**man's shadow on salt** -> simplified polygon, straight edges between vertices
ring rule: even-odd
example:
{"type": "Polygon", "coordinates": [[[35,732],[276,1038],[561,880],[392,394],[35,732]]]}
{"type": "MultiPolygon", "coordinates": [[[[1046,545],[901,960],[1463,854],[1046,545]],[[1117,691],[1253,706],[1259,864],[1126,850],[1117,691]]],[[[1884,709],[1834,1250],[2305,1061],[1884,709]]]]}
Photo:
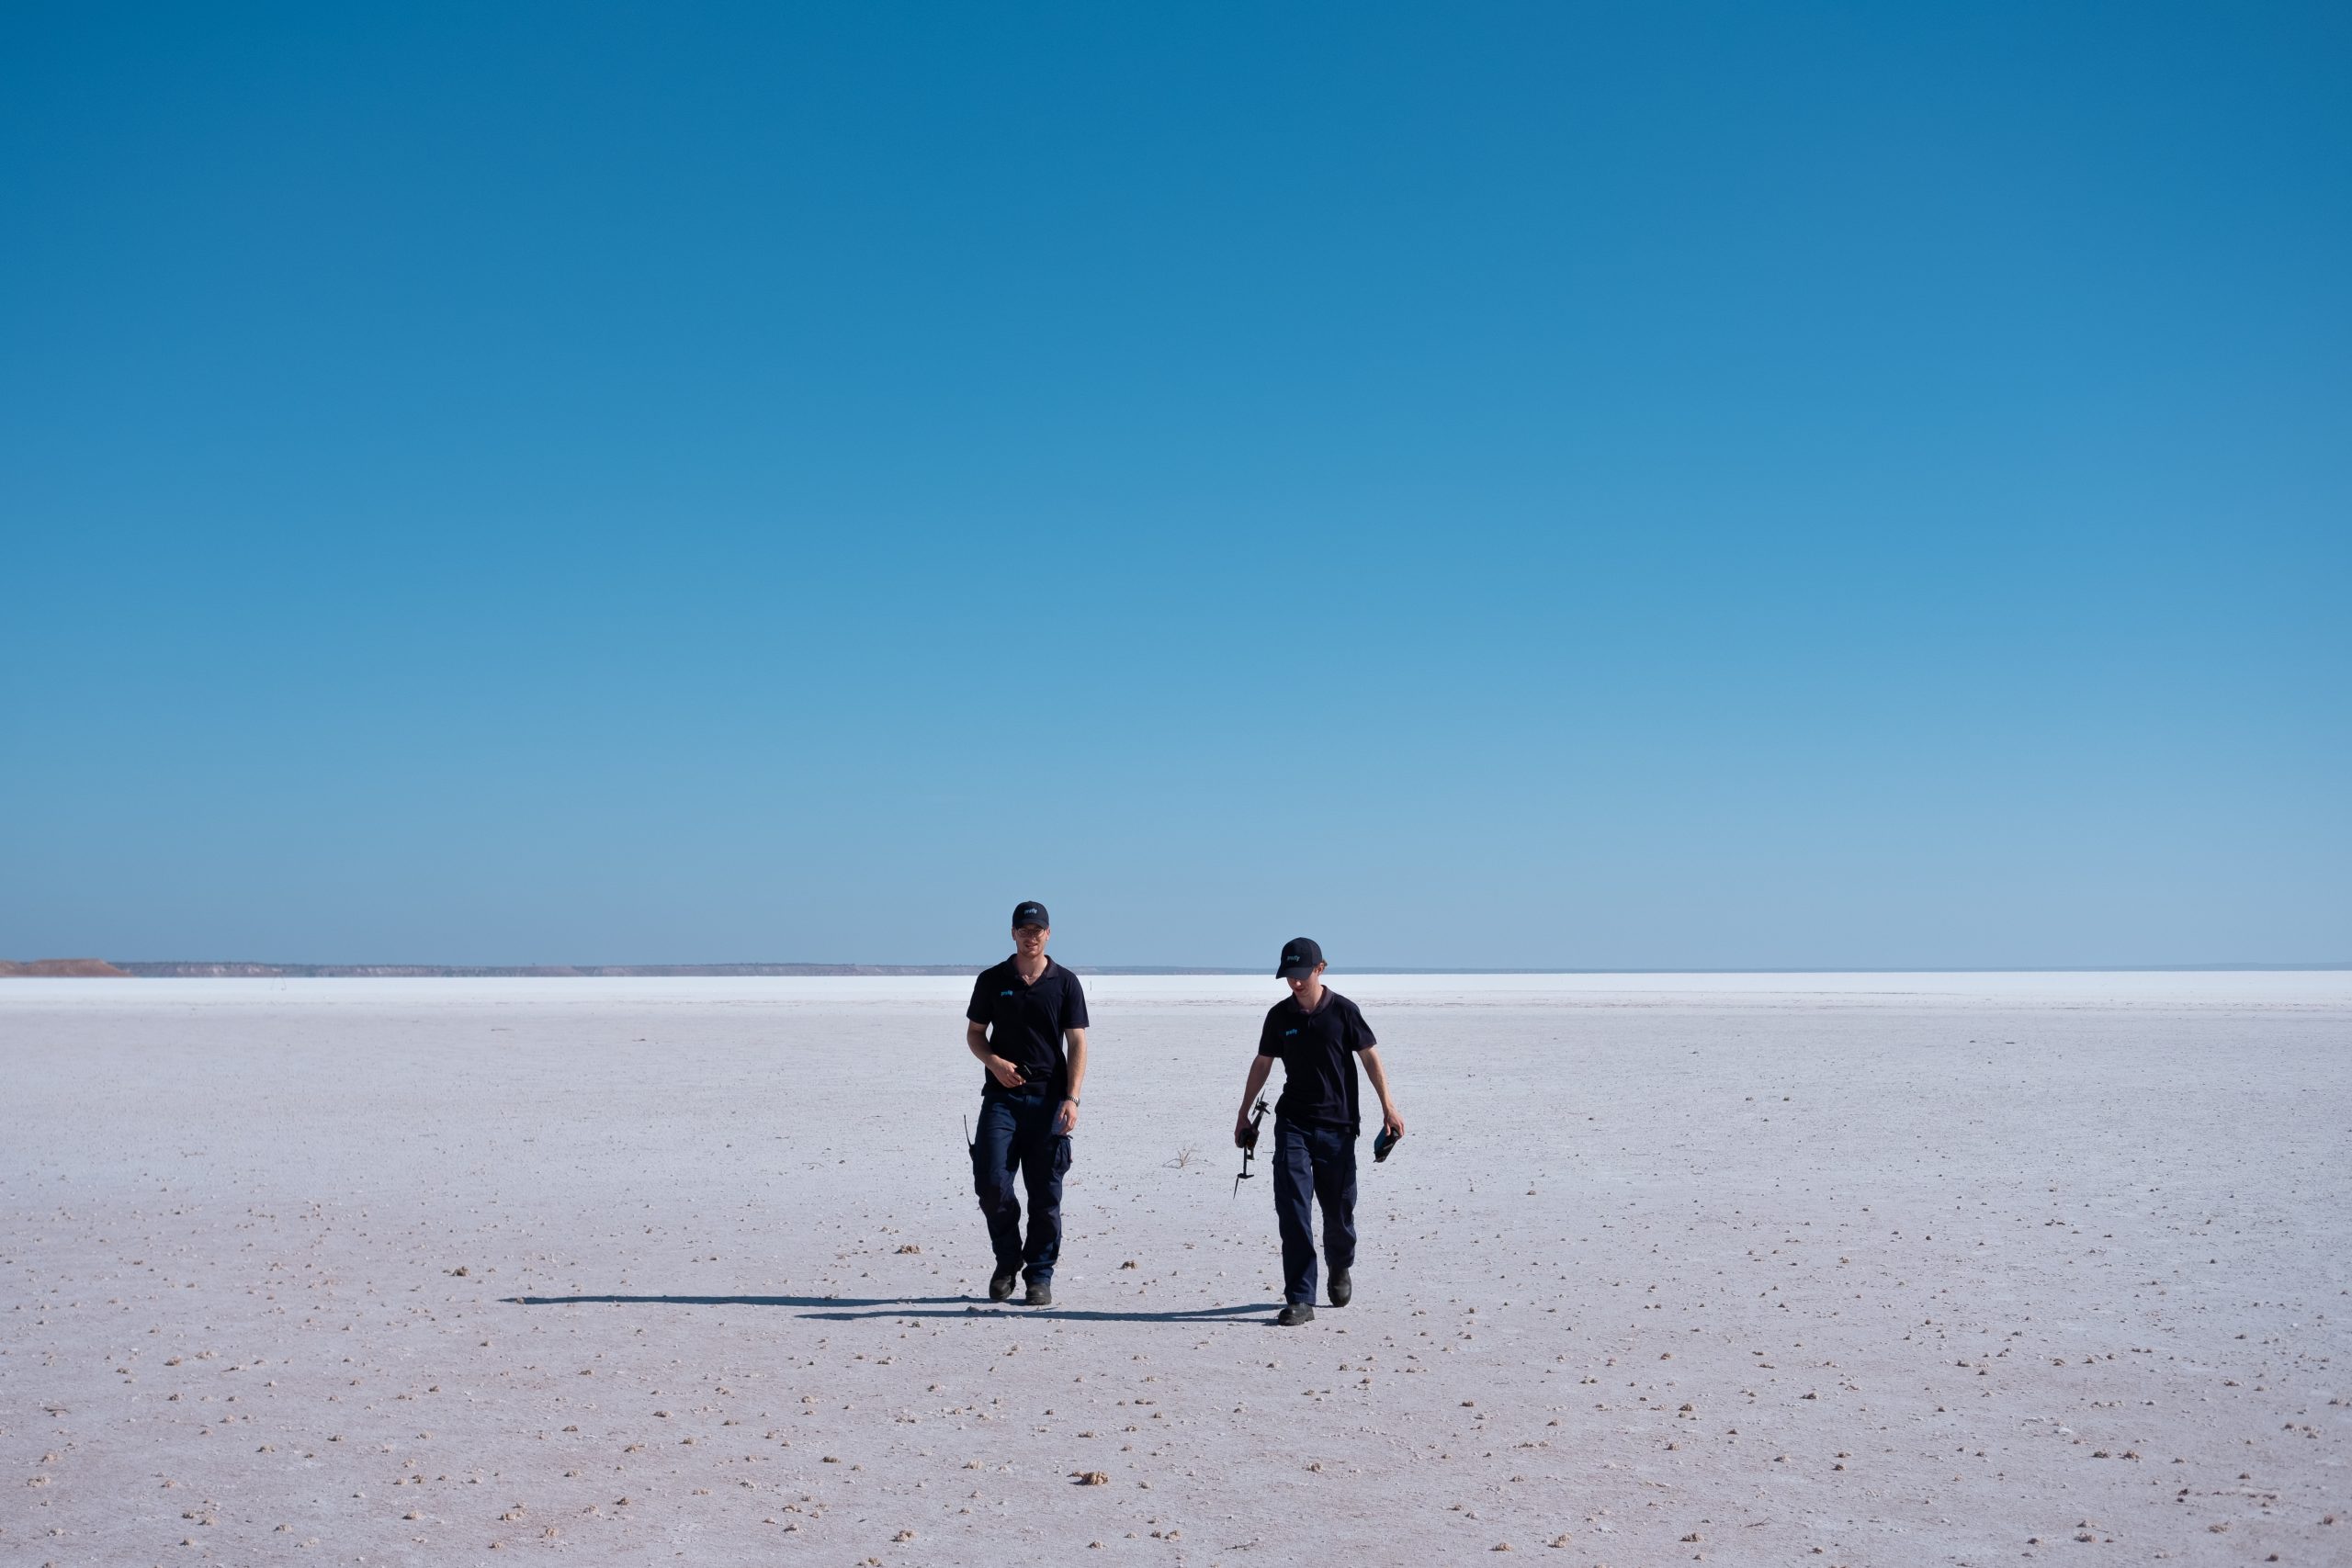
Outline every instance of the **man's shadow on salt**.
{"type": "Polygon", "coordinates": [[[1047,1319],[1058,1321],[1196,1325],[1250,1320],[1280,1310],[1281,1303],[1267,1302],[1165,1312],[1130,1312],[1046,1307],[1012,1307],[960,1295],[915,1298],[849,1298],[833,1296],[758,1295],[581,1294],[558,1296],[524,1295],[503,1298],[506,1303],[529,1307],[602,1304],[628,1305],[730,1306],[801,1309],[800,1315],[813,1320],[845,1321],[877,1318],[988,1319],[1012,1321],[1047,1319]]]}

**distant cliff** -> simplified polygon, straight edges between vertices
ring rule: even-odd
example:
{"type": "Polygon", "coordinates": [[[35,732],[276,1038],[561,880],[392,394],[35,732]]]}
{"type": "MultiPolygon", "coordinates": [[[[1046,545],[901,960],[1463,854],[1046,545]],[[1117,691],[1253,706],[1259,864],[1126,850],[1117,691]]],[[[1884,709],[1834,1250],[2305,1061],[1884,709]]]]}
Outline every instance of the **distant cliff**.
{"type": "Polygon", "coordinates": [[[481,978],[544,977],[884,976],[969,975],[979,965],[901,965],[785,964],[639,965],[522,965],[502,966],[365,964],[284,964],[240,961],[125,961],[117,972],[138,977],[452,977],[481,978]]]}
{"type": "MultiPolygon", "coordinates": [[[[483,966],[414,964],[324,964],[227,961],[125,961],[118,966],[101,965],[86,973],[122,975],[136,977],[378,977],[399,978],[440,977],[492,978],[582,977],[740,977],[969,976],[993,960],[956,964],[884,964],[771,963],[690,964],[615,964],[483,966]]],[[[1169,975],[1253,974],[1257,971],[1165,966],[1107,967],[1075,965],[1080,974],[1169,975]]]]}
{"type": "Polygon", "coordinates": [[[128,972],[98,958],[47,958],[22,962],[0,960],[0,977],[129,977],[128,972]]]}

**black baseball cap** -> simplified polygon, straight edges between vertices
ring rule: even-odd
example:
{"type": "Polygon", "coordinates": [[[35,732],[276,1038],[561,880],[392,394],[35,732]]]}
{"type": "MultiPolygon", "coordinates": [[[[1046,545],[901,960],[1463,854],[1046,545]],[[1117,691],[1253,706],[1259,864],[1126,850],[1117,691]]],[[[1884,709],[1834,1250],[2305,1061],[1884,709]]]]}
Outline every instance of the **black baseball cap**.
{"type": "Polygon", "coordinates": [[[1041,903],[1035,901],[1023,901],[1016,906],[1012,918],[1012,927],[1016,930],[1023,926],[1050,927],[1050,921],[1046,907],[1041,903]]]}
{"type": "Polygon", "coordinates": [[[1312,939],[1301,937],[1293,940],[1284,944],[1276,976],[1283,978],[1303,977],[1312,973],[1316,966],[1324,963],[1324,956],[1318,943],[1312,939]]]}

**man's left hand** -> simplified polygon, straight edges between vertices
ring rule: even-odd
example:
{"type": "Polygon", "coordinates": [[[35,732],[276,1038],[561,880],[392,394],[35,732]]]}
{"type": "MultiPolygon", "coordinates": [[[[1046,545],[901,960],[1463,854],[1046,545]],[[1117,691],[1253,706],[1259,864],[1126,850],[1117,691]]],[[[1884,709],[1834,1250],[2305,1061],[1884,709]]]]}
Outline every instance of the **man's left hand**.
{"type": "Polygon", "coordinates": [[[1057,1135],[1068,1135],[1073,1132],[1079,1119],[1080,1106],[1076,1100],[1067,1099],[1062,1101],[1055,1130],[1057,1135]]]}

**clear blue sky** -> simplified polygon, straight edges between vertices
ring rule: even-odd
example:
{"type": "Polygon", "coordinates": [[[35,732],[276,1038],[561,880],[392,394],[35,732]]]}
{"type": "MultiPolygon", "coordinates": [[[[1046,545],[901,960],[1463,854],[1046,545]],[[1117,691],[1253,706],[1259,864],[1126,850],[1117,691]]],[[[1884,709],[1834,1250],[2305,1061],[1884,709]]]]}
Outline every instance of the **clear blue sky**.
{"type": "Polygon", "coordinates": [[[2352,11],[2341,6],[8,6],[0,24],[0,953],[455,962],[991,959],[1016,898],[1046,899],[1069,962],[1259,964],[1304,931],[1345,966],[1983,965],[2352,958],[2352,11]]]}

